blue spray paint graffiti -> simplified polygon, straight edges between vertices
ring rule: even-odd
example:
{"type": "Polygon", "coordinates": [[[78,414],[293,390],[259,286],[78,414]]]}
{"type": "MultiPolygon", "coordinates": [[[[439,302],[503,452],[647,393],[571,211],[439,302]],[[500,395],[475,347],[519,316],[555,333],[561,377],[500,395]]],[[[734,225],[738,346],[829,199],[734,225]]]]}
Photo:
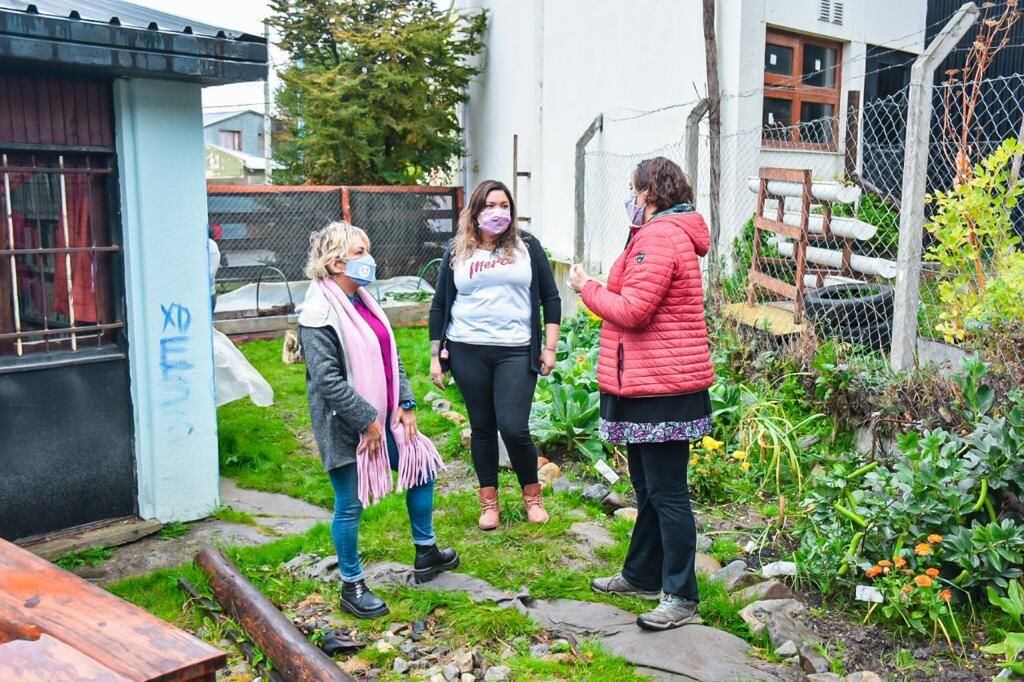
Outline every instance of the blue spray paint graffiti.
{"type": "Polygon", "coordinates": [[[194,427],[189,418],[186,408],[191,392],[191,375],[196,366],[188,358],[191,346],[190,340],[191,314],[189,308],[177,303],[166,305],[160,304],[163,317],[160,344],[160,367],[164,398],[160,405],[168,412],[168,430],[174,434],[186,437],[193,433],[194,427]]]}

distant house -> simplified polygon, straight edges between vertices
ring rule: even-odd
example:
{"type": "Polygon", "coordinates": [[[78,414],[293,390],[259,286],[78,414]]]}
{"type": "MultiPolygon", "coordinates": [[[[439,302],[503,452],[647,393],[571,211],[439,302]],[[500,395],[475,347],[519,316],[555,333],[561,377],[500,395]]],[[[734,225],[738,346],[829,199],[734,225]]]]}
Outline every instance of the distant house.
{"type": "Polygon", "coordinates": [[[204,136],[206,144],[206,177],[209,182],[243,184],[262,184],[266,182],[266,164],[264,142],[264,128],[265,118],[262,113],[251,109],[204,114],[204,136]]]}
{"type": "Polygon", "coordinates": [[[21,539],[81,525],[134,516],[165,521],[198,519],[216,507],[219,497],[201,87],[267,78],[267,44],[262,37],[202,24],[118,0],[0,0],[0,538],[21,539]]]}

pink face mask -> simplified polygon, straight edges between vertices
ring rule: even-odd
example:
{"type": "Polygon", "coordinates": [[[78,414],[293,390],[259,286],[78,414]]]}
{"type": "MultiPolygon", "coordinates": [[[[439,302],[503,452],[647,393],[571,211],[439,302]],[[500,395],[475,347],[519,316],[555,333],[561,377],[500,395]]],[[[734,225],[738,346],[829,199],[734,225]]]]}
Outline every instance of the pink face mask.
{"type": "Polygon", "coordinates": [[[493,235],[499,235],[505,232],[509,228],[511,221],[511,215],[508,210],[499,208],[490,208],[481,213],[479,221],[479,226],[481,230],[493,235]]]}

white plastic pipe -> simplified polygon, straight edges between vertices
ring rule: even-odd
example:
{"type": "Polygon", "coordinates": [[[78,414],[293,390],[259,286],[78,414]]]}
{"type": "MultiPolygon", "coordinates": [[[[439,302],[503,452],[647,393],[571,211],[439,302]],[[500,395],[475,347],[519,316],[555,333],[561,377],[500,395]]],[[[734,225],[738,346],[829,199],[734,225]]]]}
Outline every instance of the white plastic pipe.
{"type": "MultiPolygon", "coordinates": [[[[833,216],[830,222],[830,230],[833,235],[843,238],[849,238],[864,241],[873,238],[878,227],[854,218],[833,216]]],[[[808,228],[811,233],[824,235],[824,214],[811,213],[808,220],[808,228]]],[[[783,218],[784,224],[799,228],[801,224],[801,214],[796,212],[786,212],[783,218]]],[[[765,208],[764,217],[775,220],[777,216],[777,211],[765,208]]]]}
{"type": "MultiPolygon", "coordinates": [[[[863,274],[875,276],[887,279],[895,279],[897,271],[897,263],[889,260],[852,254],[850,264],[851,269],[863,274]]],[[[842,268],[843,252],[815,247],[807,247],[806,260],[816,264],[834,268],[842,268]]],[[[785,257],[794,258],[794,246],[792,242],[778,240],[776,243],[780,254],[785,257]]]]}
{"type": "MultiPolygon", "coordinates": [[[[812,198],[819,201],[828,201],[844,203],[852,203],[860,197],[862,192],[859,186],[847,185],[832,181],[813,181],[811,189],[812,198]]],[[[769,181],[767,189],[770,194],[787,197],[801,198],[803,190],[803,184],[794,182],[769,181]]],[[[748,178],[748,188],[756,194],[759,190],[759,178],[752,176],[748,178]]]]}
{"type": "MultiPolygon", "coordinates": [[[[823,277],[823,286],[832,286],[842,284],[848,284],[863,283],[859,279],[827,275],[823,277]]],[[[805,274],[804,279],[804,284],[806,289],[812,289],[817,288],[817,275],[805,274]]]]}

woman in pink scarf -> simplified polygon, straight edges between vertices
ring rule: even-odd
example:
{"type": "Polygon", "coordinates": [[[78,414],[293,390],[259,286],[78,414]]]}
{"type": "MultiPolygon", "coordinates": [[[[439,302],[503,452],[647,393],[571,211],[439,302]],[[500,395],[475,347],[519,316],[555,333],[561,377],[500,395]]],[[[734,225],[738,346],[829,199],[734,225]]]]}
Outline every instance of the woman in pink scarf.
{"type": "Polygon", "coordinates": [[[428,582],[440,572],[457,568],[460,559],[454,549],[438,549],[432,523],[434,476],[443,463],[432,442],[417,431],[414,398],[399,357],[390,325],[379,305],[364,288],[374,280],[376,265],[369,253],[370,241],[364,231],[345,222],[333,223],[311,235],[307,274],[312,280],[299,314],[298,330],[307,365],[307,393],[317,445],[336,496],[331,530],[342,578],[341,609],[359,617],[377,617],[389,613],[387,605],[367,587],[358,554],[358,530],[362,510],[395,489],[391,470],[398,472],[397,490],[405,492],[416,555],[414,569],[417,582],[428,582]]]}

